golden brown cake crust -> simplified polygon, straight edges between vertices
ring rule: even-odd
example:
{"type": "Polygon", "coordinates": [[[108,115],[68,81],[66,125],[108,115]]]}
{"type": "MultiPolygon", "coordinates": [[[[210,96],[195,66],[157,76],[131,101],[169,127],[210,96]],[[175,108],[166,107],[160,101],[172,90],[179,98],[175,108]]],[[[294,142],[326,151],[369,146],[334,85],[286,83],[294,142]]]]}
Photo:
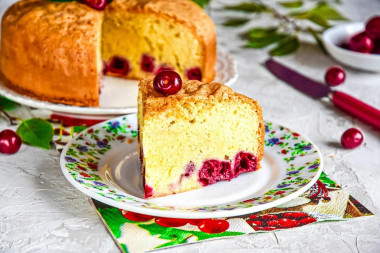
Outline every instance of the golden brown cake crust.
{"type": "Polygon", "coordinates": [[[152,13],[167,18],[173,19],[189,28],[198,39],[202,46],[204,54],[204,64],[202,68],[203,77],[201,81],[208,82],[213,81],[215,74],[216,52],[216,36],[215,25],[211,19],[198,5],[191,1],[187,0],[113,0],[106,8],[106,12],[113,13],[111,12],[129,11],[141,13],[152,13]]]}
{"type": "Polygon", "coordinates": [[[83,4],[76,2],[65,2],[61,3],[41,0],[24,0],[15,4],[8,9],[2,18],[1,43],[1,67],[4,75],[18,91],[43,99],[54,102],[70,103],[75,105],[98,106],[99,91],[96,85],[99,81],[99,72],[97,64],[98,50],[97,46],[100,45],[100,36],[103,13],[92,9],[83,4]]]}
{"type": "Polygon", "coordinates": [[[265,126],[264,126],[262,109],[258,102],[254,100],[236,92],[230,88],[220,83],[214,82],[208,84],[197,81],[187,81],[183,83],[182,88],[176,95],[166,96],[156,91],[152,85],[154,77],[148,77],[140,81],[139,85],[139,89],[141,89],[143,108],[143,113],[144,119],[148,119],[151,117],[155,117],[159,114],[171,108],[175,108],[178,103],[184,98],[188,99],[190,101],[196,101],[201,99],[216,100],[224,100],[241,101],[245,103],[250,104],[255,111],[259,118],[260,123],[257,135],[259,140],[259,149],[256,154],[258,161],[262,160],[264,153],[264,144],[265,126]]]}

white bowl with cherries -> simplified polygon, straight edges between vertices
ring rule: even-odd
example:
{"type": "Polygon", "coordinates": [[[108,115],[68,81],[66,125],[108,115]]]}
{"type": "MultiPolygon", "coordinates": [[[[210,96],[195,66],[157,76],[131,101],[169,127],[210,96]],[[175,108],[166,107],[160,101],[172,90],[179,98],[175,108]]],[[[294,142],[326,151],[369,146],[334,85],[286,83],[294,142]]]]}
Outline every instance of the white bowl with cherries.
{"type": "Polygon", "coordinates": [[[323,33],[322,38],[325,47],[329,54],[338,61],[350,67],[362,70],[374,72],[380,72],[380,16],[373,16],[366,22],[347,23],[335,26],[328,29],[323,33]]]}

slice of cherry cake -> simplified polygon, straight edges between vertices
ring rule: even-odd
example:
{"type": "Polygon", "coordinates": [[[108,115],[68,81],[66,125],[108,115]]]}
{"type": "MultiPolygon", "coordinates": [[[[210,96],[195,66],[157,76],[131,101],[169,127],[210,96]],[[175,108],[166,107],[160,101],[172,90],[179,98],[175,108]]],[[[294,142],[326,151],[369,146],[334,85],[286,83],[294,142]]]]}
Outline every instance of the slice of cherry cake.
{"type": "Polygon", "coordinates": [[[141,80],[139,85],[138,106],[139,140],[139,150],[146,198],[156,197],[183,192],[196,189],[225,180],[230,180],[246,172],[254,171],[260,168],[259,163],[263,156],[264,150],[264,126],[261,107],[256,101],[235,92],[230,88],[220,83],[213,83],[205,84],[198,81],[187,81],[182,84],[182,80],[175,71],[164,71],[155,77],[151,77],[141,80]]]}

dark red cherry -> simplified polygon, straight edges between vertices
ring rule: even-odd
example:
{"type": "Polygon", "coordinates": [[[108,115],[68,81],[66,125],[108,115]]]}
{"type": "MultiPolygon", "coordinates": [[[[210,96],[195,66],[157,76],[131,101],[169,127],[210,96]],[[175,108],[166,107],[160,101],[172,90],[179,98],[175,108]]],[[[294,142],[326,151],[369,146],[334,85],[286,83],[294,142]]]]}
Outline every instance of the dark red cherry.
{"type": "Polygon", "coordinates": [[[229,224],[228,221],[224,220],[219,220],[207,219],[205,220],[204,220],[198,224],[198,228],[203,232],[211,234],[220,233],[224,232],[229,228],[229,224]]]}
{"type": "Polygon", "coordinates": [[[10,154],[14,154],[15,153],[20,149],[21,145],[21,139],[17,133],[9,129],[7,129],[0,132],[0,153],[10,154]]]}
{"type": "Polygon", "coordinates": [[[154,79],[153,84],[155,90],[160,93],[166,95],[173,95],[179,92],[182,86],[182,80],[180,76],[177,72],[173,71],[163,71],[156,75],[154,79]]]}
{"type": "Polygon", "coordinates": [[[269,221],[270,220],[277,220],[278,218],[278,216],[277,215],[267,214],[266,215],[262,215],[261,218],[263,220],[269,221]]]}
{"type": "Polygon", "coordinates": [[[342,84],[345,80],[346,75],[344,70],[340,67],[336,66],[332,66],[334,67],[331,67],[326,71],[325,78],[326,83],[331,86],[336,86],[342,84]]]}
{"type": "Polygon", "coordinates": [[[308,218],[304,218],[300,220],[300,223],[303,224],[307,224],[312,223],[317,221],[315,218],[311,217],[306,217],[308,218]]]}
{"type": "Polygon", "coordinates": [[[375,17],[371,17],[367,22],[365,28],[366,34],[372,38],[373,39],[380,39],[380,16],[373,16],[375,17]]]}
{"type": "Polygon", "coordinates": [[[127,59],[123,57],[119,56],[115,56],[113,57],[112,57],[108,64],[108,71],[114,74],[116,74],[122,76],[126,76],[130,71],[130,65],[127,59]]]}
{"type": "Polygon", "coordinates": [[[202,73],[200,69],[201,68],[195,67],[193,68],[191,68],[186,71],[186,76],[188,80],[196,80],[201,81],[202,79],[202,73]]]}
{"type": "Polygon", "coordinates": [[[344,148],[348,149],[352,149],[357,147],[361,145],[364,139],[363,135],[359,129],[353,128],[349,128],[351,129],[346,130],[341,137],[341,143],[344,148]]]}
{"type": "Polygon", "coordinates": [[[155,67],[155,62],[154,64],[155,59],[152,57],[146,54],[143,54],[141,58],[141,68],[143,71],[152,73],[153,72],[155,67]]]}
{"type": "Polygon", "coordinates": [[[373,42],[371,38],[364,32],[357,34],[352,37],[351,38],[349,42],[350,48],[352,50],[358,52],[364,53],[368,53],[372,51],[373,47],[373,42]]]}
{"type": "Polygon", "coordinates": [[[282,228],[289,228],[299,226],[299,222],[297,220],[285,218],[283,218],[278,220],[278,226],[282,228]]]}
{"type": "Polygon", "coordinates": [[[120,209],[121,212],[123,216],[129,220],[137,222],[141,222],[150,220],[154,218],[155,217],[147,215],[136,213],[133,212],[120,209]]]}
{"type": "Polygon", "coordinates": [[[162,65],[156,70],[155,75],[156,75],[161,72],[164,71],[173,71],[174,69],[175,68],[166,65],[162,65]]]}
{"type": "Polygon", "coordinates": [[[107,4],[107,0],[83,0],[86,5],[94,9],[99,10],[104,10],[104,9],[107,4]]]}
{"type": "Polygon", "coordinates": [[[373,50],[370,52],[373,54],[380,54],[380,39],[373,39],[374,45],[373,50]]]}
{"type": "Polygon", "coordinates": [[[159,218],[155,218],[155,220],[156,224],[157,224],[164,227],[180,227],[186,225],[188,223],[187,219],[168,218],[161,217],[159,218]]]}

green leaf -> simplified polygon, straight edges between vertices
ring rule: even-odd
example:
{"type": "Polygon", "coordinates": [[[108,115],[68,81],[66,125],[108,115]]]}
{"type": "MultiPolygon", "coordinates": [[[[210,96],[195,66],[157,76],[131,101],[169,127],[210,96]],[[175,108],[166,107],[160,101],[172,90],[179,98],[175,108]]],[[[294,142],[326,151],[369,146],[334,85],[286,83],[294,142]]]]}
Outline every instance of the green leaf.
{"type": "Polygon", "coordinates": [[[191,0],[194,2],[200,6],[200,7],[204,8],[210,1],[211,0],[191,0]]]}
{"type": "Polygon", "coordinates": [[[326,2],[319,2],[314,8],[310,10],[310,13],[317,14],[322,17],[328,20],[349,20],[341,14],[330,5],[326,2]]]}
{"type": "Polygon", "coordinates": [[[318,33],[318,32],[311,28],[308,28],[308,30],[310,33],[315,39],[317,43],[317,44],[323,52],[327,55],[327,52],[321,39],[319,34],[318,33]]]}
{"type": "Polygon", "coordinates": [[[276,47],[270,51],[270,54],[273,56],[281,56],[293,53],[294,52],[297,50],[300,44],[298,39],[296,35],[292,35],[280,41],[276,47]]]}
{"type": "Polygon", "coordinates": [[[252,39],[248,41],[247,46],[247,47],[254,48],[263,48],[268,46],[279,41],[280,41],[286,37],[286,35],[282,34],[274,34],[267,37],[257,39],[252,39]]]}
{"type": "Polygon", "coordinates": [[[302,6],[303,5],[303,1],[289,1],[285,2],[279,2],[277,3],[286,8],[298,8],[302,6]]]}
{"type": "Polygon", "coordinates": [[[237,5],[233,5],[225,6],[225,9],[230,10],[240,11],[249,12],[265,12],[267,9],[265,5],[254,3],[245,2],[237,5]]]}
{"type": "Polygon", "coordinates": [[[249,21],[249,19],[245,18],[231,18],[233,19],[228,19],[227,21],[223,23],[224,26],[228,26],[233,27],[243,25],[249,21]]]}
{"type": "Polygon", "coordinates": [[[249,39],[256,39],[265,38],[274,34],[276,34],[277,28],[273,27],[269,27],[271,28],[256,28],[249,30],[247,34],[249,39]]]}
{"type": "Polygon", "coordinates": [[[17,104],[14,102],[5,97],[1,96],[0,97],[0,107],[5,110],[11,110],[15,108],[17,104]]]}
{"type": "Polygon", "coordinates": [[[309,14],[307,19],[311,21],[316,24],[325,28],[329,28],[330,26],[329,22],[322,16],[316,13],[311,13],[309,14]]]}
{"type": "Polygon", "coordinates": [[[79,133],[88,127],[84,126],[74,126],[73,129],[74,134],[75,133],[79,133]]]}
{"type": "Polygon", "coordinates": [[[44,120],[37,118],[33,118],[31,119],[25,120],[21,122],[17,129],[17,132],[22,140],[24,142],[32,146],[39,147],[45,149],[50,149],[50,142],[52,141],[53,133],[53,129],[52,124],[44,120]]]}

